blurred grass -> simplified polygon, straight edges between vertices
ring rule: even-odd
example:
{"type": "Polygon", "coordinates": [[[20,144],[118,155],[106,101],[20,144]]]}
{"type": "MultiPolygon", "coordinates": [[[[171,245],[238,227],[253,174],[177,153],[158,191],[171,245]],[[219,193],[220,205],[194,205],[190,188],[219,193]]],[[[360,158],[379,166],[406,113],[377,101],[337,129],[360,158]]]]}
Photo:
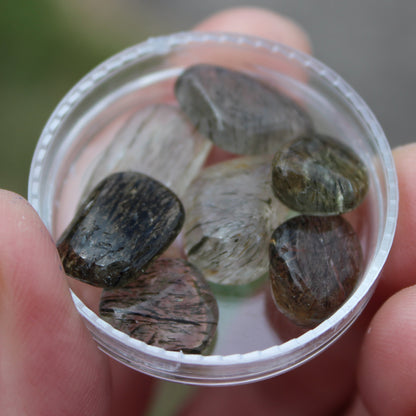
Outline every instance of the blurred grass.
{"type": "MultiPolygon", "coordinates": [[[[113,27],[97,29],[97,25],[91,24],[92,29],[86,26],[94,16],[88,15],[78,19],[76,13],[68,13],[68,6],[61,8],[58,0],[38,0],[33,2],[25,0],[1,0],[0,5],[0,60],[0,187],[12,190],[26,196],[27,190],[27,182],[31,159],[37,141],[43,127],[54,108],[66,92],[84,75],[91,69],[106,58],[128,45],[142,40],[146,35],[135,32],[127,36],[114,27],[121,22],[115,21],[113,27]]],[[[105,7],[104,0],[101,7],[105,7]]]]}

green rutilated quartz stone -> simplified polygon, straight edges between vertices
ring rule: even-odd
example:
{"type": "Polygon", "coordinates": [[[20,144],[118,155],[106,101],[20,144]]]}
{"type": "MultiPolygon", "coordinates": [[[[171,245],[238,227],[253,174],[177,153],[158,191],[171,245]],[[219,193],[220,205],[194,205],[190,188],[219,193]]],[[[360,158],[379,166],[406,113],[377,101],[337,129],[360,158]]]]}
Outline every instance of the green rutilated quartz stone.
{"type": "Polygon", "coordinates": [[[200,64],[188,68],[177,80],[175,87],[175,94],[182,109],[187,115],[198,131],[213,141],[217,146],[231,153],[253,155],[257,154],[274,153],[284,143],[312,129],[312,120],[301,107],[288,97],[269,85],[255,78],[234,70],[205,64],[200,64]]]}
{"type": "Polygon", "coordinates": [[[302,215],[291,219],[279,226],[273,233],[269,249],[270,263],[270,276],[273,296],[278,309],[293,322],[304,327],[312,327],[320,323],[331,315],[345,302],[352,292],[362,272],[363,263],[361,246],[357,235],[349,223],[340,216],[310,216],[302,215]]]}
{"type": "Polygon", "coordinates": [[[218,306],[208,284],[199,270],[189,263],[181,259],[166,259],[159,258],[153,262],[145,272],[139,275],[125,287],[104,289],[100,304],[100,316],[116,328],[126,333],[130,336],[152,345],[174,351],[182,351],[186,353],[200,353],[213,341],[218,321],[218,306]]]}
{"type": "Polygon", "coordinates": [[[276,153],[272,163],[272,185],[275,196],[292,209],[301,213],[317,215],[330,215],[344,213],[357,207],[362,201],[368,191],[368,176],[366,167],[357,155],[348,147],[330,137],[314,133],[294,140],[287,144],[276,153]]]}
{"type": "Polygon", "coordinates": [[[95,188],[79,209],[73,220],[64,232],[57,244],[59,253],[66,273],[75,278],[95,286],[106,287],[122,286],[142,272],[156,256],[160,255],[176,237],[180,230],[184,221],[184,208],[175,194],[159,182],[143,174],[132,172],[121,172],[108,176],[95,188]]]}

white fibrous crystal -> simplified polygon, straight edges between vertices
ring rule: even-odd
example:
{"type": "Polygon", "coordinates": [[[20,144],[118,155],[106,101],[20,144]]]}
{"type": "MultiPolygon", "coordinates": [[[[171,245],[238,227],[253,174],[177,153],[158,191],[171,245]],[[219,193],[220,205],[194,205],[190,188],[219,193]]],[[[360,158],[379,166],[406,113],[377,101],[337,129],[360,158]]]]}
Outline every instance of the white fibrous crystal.
{"type": "Polygon", "coordinates": [[[83,192],[85,196],[105,177],[112,173],[131,170],[143,173],[161,182],[175,192],[178,196],[182,195],[205,161],[212,146],[211,142],[199,134],[177,107],[166,104],[159,104],[144,108],[132,115],[114,137],[111,144],[96,162],[89,177],[87,185],[83,192]]]}
{"type": "Polygon", "coordinates": [[[268,246],[272,232],[288,216],[288,209],[273,196],[271,185],[271,158],[267,156],[253,156],[234,159],[214,165],[202,171],[188,189],[183,200],[186,214],[184,229],[184,239],[185,251],[189,260],[201,270],[209,281],[220,284],[231,285],[247,284],[261,277],[268,269],[268,246]]]}

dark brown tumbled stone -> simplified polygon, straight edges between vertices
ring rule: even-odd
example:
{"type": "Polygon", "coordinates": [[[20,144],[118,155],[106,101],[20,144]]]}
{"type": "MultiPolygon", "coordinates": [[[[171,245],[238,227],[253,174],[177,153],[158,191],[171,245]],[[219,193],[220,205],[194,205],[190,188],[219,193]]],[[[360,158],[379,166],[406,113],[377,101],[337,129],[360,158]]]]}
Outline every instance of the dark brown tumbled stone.
{"type": "Polygon", "coordinates": [[[348,222],[340,216],[298,216],[287,221],[278,227],[273,233],[269,249],[270,261],[270,276],[275,303],[280,311],[296,324],[306,327],[313,327],[327,318],[337,310],[346,300],[354,289],[356,283],[362,272],[362,252],[358,236],[348,222]]]}
{"type": "Polygon", "coordinates": [[[73,220],[56,244],[66,273],[75,278],[95,286],[106,287],[122,286],[142,272],[154,258],[162,253],[176,237],[184,223],[184,211],[181,203],[174,193],[159,182],[145,175],[134,172],[120,172],[107,177],[95,188],[79,209],[73,220]]]}
{"type": "Polygon", "coordinates": [[[272,185],[275,196],[291,209],[305,214],[320,215],[331,215],[343,213],[354,209],[361,203],[367,192],[368,186],[368,176],[366,167],[360,159],[350,148],[330,137],[314,133],[294,140],[285,145],[276,153],[272,163],[272,185]]]}
{"type": "Polygon", "coordinates": [[[283,143],[296,137],[312,128],[311,119],[301,107],[288,97],[269,85],[255,78],[238,71],[212,65],[200,64],[188,68],[178,79],[175,86],[175,94],[182,109],[188,116],[191,121],[202,134],[209,138],[219,147],[232,153],[253,155],[257,154],[274,153],[283,143]]]}
{"type": "Polygon", "coordinates": [[[207,347],[214,337],[218,321],[218,308],[217,303],[203,275],[192,265],[181,259],[165,259],[159,258],[148,269],[125,287],[114,289],[104,289],[100,305],[100,315],[113,326],[133,337],[149,344],[173,351],[182,351],[188,353],[200,353],[207,347]]]}

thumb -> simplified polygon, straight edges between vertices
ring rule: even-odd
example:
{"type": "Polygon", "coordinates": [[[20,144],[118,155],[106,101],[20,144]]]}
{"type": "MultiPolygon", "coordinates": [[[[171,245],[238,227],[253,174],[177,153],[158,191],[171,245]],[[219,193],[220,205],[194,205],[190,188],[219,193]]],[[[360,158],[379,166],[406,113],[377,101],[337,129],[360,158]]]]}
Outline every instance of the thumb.
{"type": "Polygon", "coordinates": [[[105,414],[104,408],[109,408],[110,384],[108,364],[97,348],[74,307],[55,246],[48,232],[35,212],[22,197],[7,191],[0,191],[0,397],[0,408],[7,414],[49,414],[52,408],[55,414],[82,415],[105,414]]]}

